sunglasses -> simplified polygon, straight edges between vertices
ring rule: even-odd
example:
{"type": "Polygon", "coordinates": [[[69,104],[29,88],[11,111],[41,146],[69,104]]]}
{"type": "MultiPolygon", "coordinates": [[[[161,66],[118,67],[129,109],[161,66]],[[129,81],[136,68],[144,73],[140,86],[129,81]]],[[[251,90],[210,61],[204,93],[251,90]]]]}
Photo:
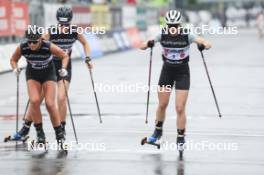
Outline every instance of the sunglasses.
{"type": "Polygon", "coordinates": [[[177,24],[168,24],[169,29],[170,28],[173,27],[177,28],[181,25],[177,24]]]}
{"type": "Polygon", "coordinates": [[[38,42],[38,40],[28,40],[27,43],[30,44],[37,44],[38,42]]]}
{"type": "Polygon", "coordinates": [[[70,26],[70,23],[59,23],[60,26],[65,26],[66,27],[70,26]]]}

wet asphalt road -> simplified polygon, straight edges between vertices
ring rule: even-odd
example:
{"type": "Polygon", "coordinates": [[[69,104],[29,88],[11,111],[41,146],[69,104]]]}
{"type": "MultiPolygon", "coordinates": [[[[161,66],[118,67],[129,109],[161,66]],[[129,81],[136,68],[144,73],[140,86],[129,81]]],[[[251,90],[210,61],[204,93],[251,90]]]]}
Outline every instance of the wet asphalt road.
{"type": "MultiPolygon", "coordinates": [[[[15,147],[15,143],[0,143],[0,174],[23,174],[27,175],[48,174],[91,174],[102,175],[109,174],[146,175],[190,175],[194,174],[237,175],[262,175],[264,171],[264,106],[264,61],[263,57],[264,41],[257,38],[256,31],[242,31],[236,36],[208,36],[214,47],[210,51],[206,51],[205,55],[216,94],[224,117],[219,120],[200,55],[195,46],[192,46],[190,68],[191,66],[191,89],[188,101],[187,111],[188,119],[186,138],[191,146],[185,152],[183,161],[178,160],[178,154],[174,146],[176,138],[176,128],[174,104],[174,94],[172,97],[168,109],[166,122],[164,126],[164,144],[161,150],[149,145],[141,146],[140,141],[144,136],[148,136],[152,133],[157,100],[156,93],[151,93],[150,102],[150,116],[148,125],[144,124],[146,93],[142,91],[138,92],[109,92],[108,87],[117,84],[121,85],[132,84],[147,85],[149,51],[134,50],[110,55],[95,60],[94,78],[98,87],[103,84],[108,92],[97,91],[100,105],[103,116],[103,124],[99,123],[88,70],[83,63],[78,61],[73,63],[73,76],[69,95],[80,144],[88,145],[86,150],[79,147],[69,151],[68,155],[61,157],[58,151],[50,149],[48,153],[43,155],[37,152],[27,151],[27,145],[15,147]],[[200,146],[204,144],[204,149],[200,146]]],[[[0,75],[1,88],[0,95],[0,137],[3,138],[5,134],[13,133],[15,129],[15,121],[16,83],[14,74],[9,73],[0,75]]],[[[154,51],[152,84],[157,83],[162,63],[160,56],[161,48],[157,46],[154,51]]],[[[52,128],[46,111],[43,104],[42,108],[44,128],[49,142],[54,142],[54,132],[52,128]]],[[[20,112],[21,118],[26,105],[27,96],[24,73],[21,77],[20,112]]],[[[67,141],[74,141],[74,136],[70,122],[68,117],[67,130],[67,141]]],[[[35,132],[32,127],[31,138],[35,138],[35,132]]]]}

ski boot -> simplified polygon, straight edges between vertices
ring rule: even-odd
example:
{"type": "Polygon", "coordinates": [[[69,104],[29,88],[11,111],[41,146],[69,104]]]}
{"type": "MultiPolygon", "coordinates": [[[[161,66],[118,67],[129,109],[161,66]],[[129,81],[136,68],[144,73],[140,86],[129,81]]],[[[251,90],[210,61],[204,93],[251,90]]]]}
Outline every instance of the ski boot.
{"type": "Polygon", "coordinates": [[[63,151],[67,154],[68,153],[67,149],[67,145],[65,143],[65,139],[66,141],[65,136],[65,131],[63,130],[63,126],[58,126],[60,127],[56,127],[55,130],[56,137],[57,143],[59,147],[58,146],[58,150],[62,150],[63,151]]]}
{"type": "Polygon", "coordinates": [[[162,136],[162,129],[157,129],[157,127],[154,131],[154,132],[151,137],[147,138],[148,137],[144,137],[141,142],[141,146],[142,145],[146,144],[144,143],[156,146],[159,150],[160,148],[160,144],[161,146],[160,140],[162,136]]]}
{"type": "Polygon", "coordinates": [[[65,136],[66,138],[66,131],[65,126],[66,128],[66,122],[61,122],[61,126],[65,136]]]}
{"type": "Polygon", "coordinates": [[[29,137],[28,134],[29,134],[31,122],[27,121],[26,120],[24,124],[23,125],[23,126],[20,131],[14,134],[13,136],[9,135],[4,138],[4,142],[13,141],[23,141],[21,142],[25,143],[29,137]]]}
{"type": "Polygon", "coordinates": [[[36,141],[34,140],[31,141],[31,149],[34,150],[40,151],[42,152],[43,150],[45,154],[47,151],[47,144],[44,131],[42,130],[38,130],[36,131],[37,133],[37,137],[36,141]]]}
{"type": "Polygon", "coordinates": [[[37,132],[37,139],[36,141],[34,140],[31,141],[32,150],[34,147],[43,148],[43,146],[45,150],[47,149],[46,146],[47,142],[46,141],[45,134],[43,130],[43,129],[35,131],[37,132]]]}

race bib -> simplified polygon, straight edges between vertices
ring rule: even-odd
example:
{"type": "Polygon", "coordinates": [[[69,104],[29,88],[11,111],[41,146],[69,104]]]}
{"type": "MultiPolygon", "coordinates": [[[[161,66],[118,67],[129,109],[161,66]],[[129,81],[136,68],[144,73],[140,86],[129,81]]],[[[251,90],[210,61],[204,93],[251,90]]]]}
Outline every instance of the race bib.
{"type": "Polygon", "coordinates": [[[189,47],[184,47],[186,48],[163,48],[163,55],[168,59],[173,61],[177,61],[182,60],[188,57],[189,55],[189,47]]]}

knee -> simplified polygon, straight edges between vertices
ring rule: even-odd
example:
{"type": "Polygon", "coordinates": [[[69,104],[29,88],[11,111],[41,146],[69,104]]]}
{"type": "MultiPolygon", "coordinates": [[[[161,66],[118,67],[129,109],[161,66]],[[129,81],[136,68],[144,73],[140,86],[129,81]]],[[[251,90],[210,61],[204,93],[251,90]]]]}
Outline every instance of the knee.
{"type": "Polygon", "coordinates": [[[34,98],[30,98],[30,104],[34,107],[39,107],[41,103],[41,98],[36,97],[34,98]]]}
{"type": "Polygon", "coordinates": [[[52,110],[56,108],[56,105],[55,100],[45,100],[46,107],[48,110],[52,110]]]}
{"type": "Polygon", "coordinates": [[[166,110],[166,109],[168,105],[168,103],[164,102],[166,103],[159,103],[159,106],[158,106],[160,110],[166,110]]]}
{"type": "Polygon", "coordinates": [[[58,101],[59,105],[63,105],[66,104],[66,96],[62,94],[60,96],[59,94],[58,101]]]}
{"type": "Polygon", "coordinates": [[[181,115],[182,114],[184,114],[185,110],[185,106],[183,105],[176,105],[176,112],[181,115]]]}

